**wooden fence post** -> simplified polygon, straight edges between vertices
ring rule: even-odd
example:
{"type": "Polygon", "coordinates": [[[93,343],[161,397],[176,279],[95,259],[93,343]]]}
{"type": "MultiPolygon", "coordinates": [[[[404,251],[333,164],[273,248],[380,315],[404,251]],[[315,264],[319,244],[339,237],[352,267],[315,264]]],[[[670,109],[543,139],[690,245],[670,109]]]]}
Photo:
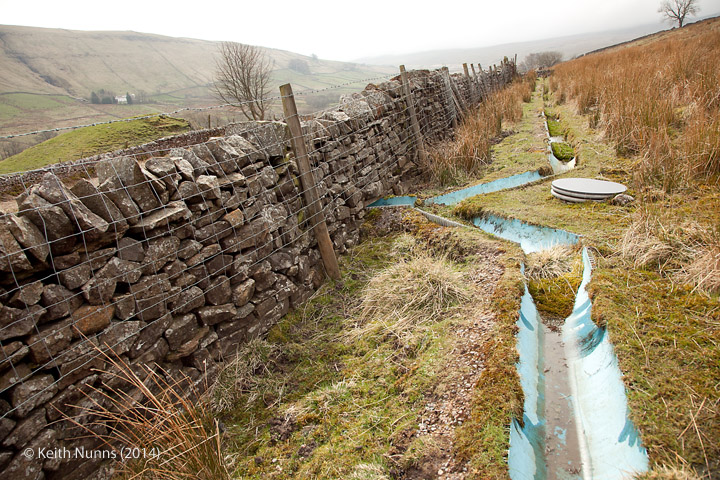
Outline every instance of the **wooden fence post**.
{"type": "Polygon", "coordinates": [[[308,218],[313,226],[313,231],[315,235],[326,272],[333,279],[340,280],[341,276],[337,260],[327,227],[326,222],[317,193],[314,176],[311,169],[301,125],[299,120],[291,84],[280,85],[280,90],[285,118],[291,134],[291,141],[300,174],[300,178],[304,199],[309,213],[308,218]]]}
{"type": "Polygon", "coordinates": [[[468,82],[469,87],[470,91],[470,101],[473,106],[478,102],[477,98],[477,94],[474,83],[471,76],[470,78],[468,64],[463,62],[463,67],[465,76],[468,82]]]}
{"type": "Polygon", "coordinates": [[[401,79],[405,98],[409,111],[412,130],[417,142],[418,152],[421,164],[426,166],[427,162],[427,157],[414,105],[412,94],[409,83],[406,70],[404,65],[400,65],[401,79]]]}
{"type": "Polygon", "coordinates": [[[442,69],[443,77],[445,82],[447,94],[453,104],[456,113],[452,120],[453,129],[457,129],[458,124],[457,119],[459,117],[464,118],[463,108],[458,99],[452,86],[452,82],[449,73],[448,67],[443,67],[442,69]]]}

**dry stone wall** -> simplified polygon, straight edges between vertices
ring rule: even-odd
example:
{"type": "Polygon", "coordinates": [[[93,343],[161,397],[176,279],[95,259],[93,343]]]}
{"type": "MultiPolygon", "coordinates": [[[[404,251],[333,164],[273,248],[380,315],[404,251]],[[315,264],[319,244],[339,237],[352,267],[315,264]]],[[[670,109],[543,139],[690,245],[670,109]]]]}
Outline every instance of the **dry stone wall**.
{"type": "MultiPolygon", "coordinates": [[[[219,136],[163,151],[163,156],[128,154],[105,158],[93,163],[95,177],[62,181],[55,170],[29,174],[22,183],[29,186],[16,199],[17,211],[1,214],[0,224],[0,477],[15,479],[73,479],[91,476],[103,458],[85,459],[72,455],[38,458],[41,449],[99,449],[100,442],[86,434],[81,424],[101,435],[107,431],[79,406],[105,403],[109,388],[116,388],[105,353],[116,356],[133,368],[145,366],[172,378],[186,377],[199,386],[216,373],[222,360],[233,354],[241,343],[263,334],[291,309],[305,301],[323,281],[324,273],[311,226],[320,219],[307,217],[286,125],[280,121],[230,125],[219,136]]],[[[365,206],[388,193],[402,194],[417,173],[417,140],[411,134],[407,104],[398,78],[343,98],[338,107],[303,118],[303,128],[324,215],[336,252],[341,253],[357,243],[365,206]]],[[[408,72],[424,140],[439,141],[450,137],[453,108],[445,80],[439,72],[408,72]]],[[[483,73],[476,82],[459,75],[451,78],[467,106],[473,101],[473,92],[497,87],[511,79],[512,64],[505,64],[500,73],[483,73]]]]}

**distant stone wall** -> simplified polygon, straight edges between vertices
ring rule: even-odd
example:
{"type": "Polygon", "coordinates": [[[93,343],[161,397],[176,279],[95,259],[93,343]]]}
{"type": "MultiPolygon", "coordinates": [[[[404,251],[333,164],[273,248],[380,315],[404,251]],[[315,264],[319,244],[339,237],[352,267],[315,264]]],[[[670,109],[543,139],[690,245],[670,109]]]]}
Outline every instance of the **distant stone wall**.
{"type": "MultiPolygon", "coordinates": [[[[305,301],[321,284],[325,275],[311,227],[318,219],[307,218],[285,123],[263,122],[226,126],[215,138],[203,132],[170,138],[91,163],[95,177],[65,183],[58,178],[73,166],[63,166],[20,177],[25,189],[17,198],[18,211],[0,216],[0,477],[11,479],[79,479],[93,474],[102,460],[71,458],[38,459],[22,453],[47,448],[98,448],[99,442],[64,417],[75,417],[79,423],[90,422],[75,405],[103,402],[108,386],[115,386],[103,351],[111,351],[132,367],[146,366],[174,378],[182,374],[199,385],[216,373],[222,360],[233,354],[240,343],[263,334],[291,309],[305,301]]],[[[303,125],[311,163],[331,238],[338,254],[357,244],[365,206],[388,193],[401,194],[417,174],[417,139],[412,137],[407,106],[399,80],[395,79],[342,98],[340,106],[305,118],[303,125]]],[[[427,142],[450,138],[453,110],[444,79],[439,72],[409,72],[421,130],[427,142]]],[[[457,74],[451,78],[465,106],[480,99],[478,88],[488,91],[512,80],[513,66],[505,63],[500,71],[481,75],[477,83],[457,74]]],[[[102,435],[104,427],[91,426],[102,435]]]]}

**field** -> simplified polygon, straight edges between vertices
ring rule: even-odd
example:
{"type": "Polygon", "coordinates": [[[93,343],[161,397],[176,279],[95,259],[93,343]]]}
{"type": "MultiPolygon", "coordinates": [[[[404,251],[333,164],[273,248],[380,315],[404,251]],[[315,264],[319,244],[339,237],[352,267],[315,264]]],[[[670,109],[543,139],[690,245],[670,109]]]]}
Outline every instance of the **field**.
{"type": "Polygon", "coordinates": [[[66,132],[23,151],[0,162],[0,174],[36,169],[50,164],[80,159],[91,156],[149,142],[163,137],[182,133],[189,130],[190,126],[186,120],[162,116],[120,122],[104,125],[91,126],[66,132]]]}

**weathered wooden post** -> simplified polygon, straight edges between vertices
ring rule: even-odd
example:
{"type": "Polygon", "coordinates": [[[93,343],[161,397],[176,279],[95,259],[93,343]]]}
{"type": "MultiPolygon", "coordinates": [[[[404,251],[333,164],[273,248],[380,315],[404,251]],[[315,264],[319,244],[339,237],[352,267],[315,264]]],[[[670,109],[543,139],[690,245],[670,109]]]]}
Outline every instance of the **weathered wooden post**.
{"type": "Polygon", "coordinates": [[[469,87],[470,91],[470,101],[473,106],[478,102],[477,98],[477,94],[474,83],[471,76],[470,78],[468,64],[463,62],[463,67],[465,76],[468,82],[469,87]]]}
{"type": "Polygon", "coordinates": [[[452,83],[450,76],[448,67],[443,67],[442,71],[448,97],[451,99],[456,113],[453,117],[452,121],[453,129],[456,129],[458,124],[457,121],[458,116],[462,118],[464,116],[463,107],[460,103],[456,95],[455,89],[453,88],[452,83]]]}
{"type": "Polygon", "coordinates": [[[416,139],[417,143],[418,152],[420,160],[423,165],[427,164],[427,157],[415,109],[412,95],[406,70],[404,65],[400,65],[401,79],[405,98],[407,106],[408,106],[413,134],[416,139]]]}
{"type": "Polygon", "coordinates": [[[335,280],[340,280],[341,276],[337,260],[327,227],[326,222],[317,193],[314,176],[311,169],[301,125],[299,120],[291,84],[280,85],[280,90],[285,118],[291,134],[291,141],[300,174],[300,179],[304,198],[309,214],[307,219],[312,219],[311,223],[315,237],[318,241],[318,245],[325,269],[328,275],[335,280]]]}

